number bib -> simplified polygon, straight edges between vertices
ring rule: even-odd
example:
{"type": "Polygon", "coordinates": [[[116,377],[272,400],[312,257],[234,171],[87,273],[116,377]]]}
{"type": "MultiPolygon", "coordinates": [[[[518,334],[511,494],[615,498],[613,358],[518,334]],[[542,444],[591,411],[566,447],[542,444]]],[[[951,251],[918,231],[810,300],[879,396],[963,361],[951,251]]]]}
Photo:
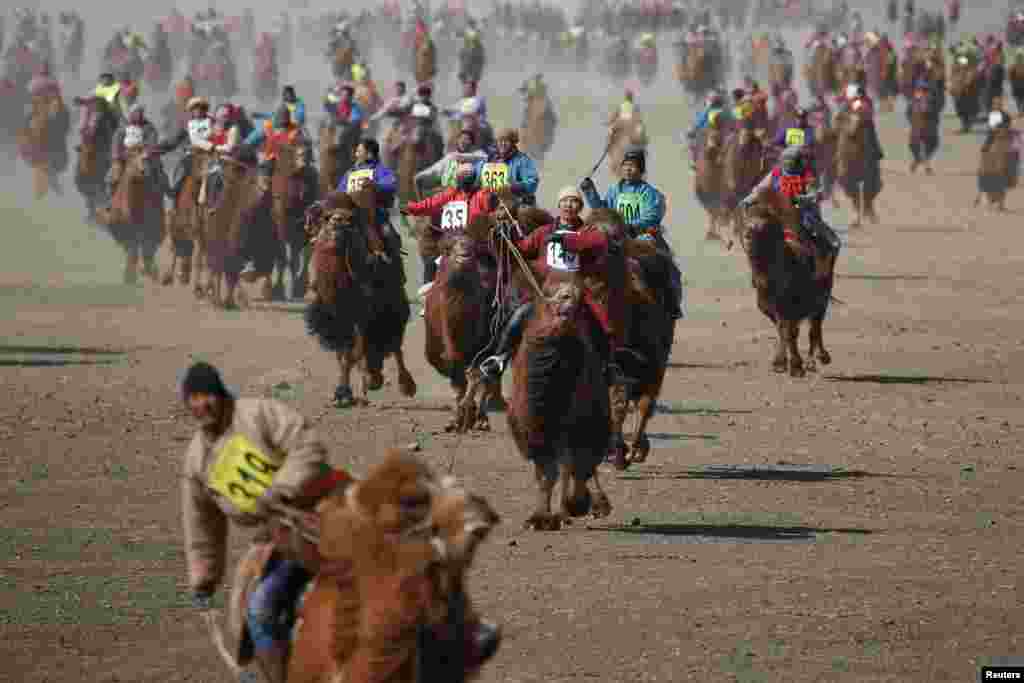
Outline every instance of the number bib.
{"type": "MultiPolygon", "coordinates": [[[[578,272],[580,269],[580,262],[579,255],[575,252],[564,249],[563,245],[557,243],[549,242],[547,246],[547,264],[551,269],[566,272],[578,272]]],[[[562,234],[571,234],[571,231],[558,231],[562,234]]]]}
{"type": "Polygon", "coordinates": [[[803,193],[803,178],[799,176],[793,176],[779,175],[779,191],[784,195],[791,198],[799,195],[803,193]]]}
{"type": "Polygon", "coordinates": [[[193,119],[188,122],[188,133],[193,144],[200,141],[207,141],[211,131],[211,122],[208,117],[203,119],[193,119]]]}
{"type": "Polygon", "coordinates": [[[124,143],[125,147],[136,147],[142,143],[144,136],[144,132],[141,126],[131,125],[125,128],[124,143]]]}
{"type": "Polygon", "coordinates": [[[797,128],[791,128],[786,130],[785,139],[786,146],[801,146],[805,144],[806,138],[806,134],[804,130],[797,128]]]}
{"type": "Polygon", "coordinates": [[[620,213],[627,224],[633,225],[639,221],[641,209],[644,203],[642,195],[638,193],[622,193],[618,196],[615,209],[620,213]]]}
{"type": "Polygon", "coordinates": [[[258,449],[245,435],[237,434],[228,440],[220,450],[216,461],[210,469],[208,481],[212,489],[232,502],[235,507],[244,513],[255,513],[257,499],[270,487],[274,475],[282,465],[280,457],[269,457],[258,449]]]}
{"type": "Polygon", "coordinates": [[[482,187],[493,190],[497,190],[509,186],[509,168],[507,164],[503,163],[488,163],[483,165],[480,176],[482,187]]]}
{"type": "Polygon", "coordinates": [[[461,230],[466,227],[468,216],[468,202],[464,201],[451,201],[444,206],[441,219],[441,228],[445,231],[456,231],[461,230]]]}
{"type": "Polygon", "coordinates": [[[365,182],[373,181],[374,169],[361,169],[363,170],[352,171],[349,173],[347,181],[346,190],[349,194],[359,190],[365,182]]]}

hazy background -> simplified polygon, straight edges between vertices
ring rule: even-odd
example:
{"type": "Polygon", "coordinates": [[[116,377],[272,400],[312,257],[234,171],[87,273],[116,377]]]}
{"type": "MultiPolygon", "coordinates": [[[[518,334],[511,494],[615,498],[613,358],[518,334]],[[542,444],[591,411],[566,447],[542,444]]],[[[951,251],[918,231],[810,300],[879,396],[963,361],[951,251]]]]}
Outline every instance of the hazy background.
{"type": "MultiPolygon", "coordinates": [[[[122,255],[103,229],[83,222],[84,204],[74,187],[70,172],[63,177],[65,195],[36,202],[32,199],[25,164],[0,154],[0,218],[9,238],[0,254],[0,283],[11,296],[11,285],[34,283],[46,286],[94,284],[117,285],[121,280],[122,255]]],[[[544,72],[560,118],[555,144],[541,172],[540,202],[551,207],[561,186],[577,182],[589,171],[603,151],[605,131],[602,120],[621,99],[621,89],[594,73],[554,71],[526,46],[512,44],[503,52],[494,45],[487,45],[489,63],[480,89],[487,98],[491,120],[495,127],[518,124],[521,106],[515,89],[534,72],[544,72]]],[[[672,75],[671,36],[662,35],[659,42],[660,72],[654,86],[638,90],[637,103],[645,116],[652,142],[649,154],[649,180],[667,195],[669,210],[666,225],[672,241],[687,270],[691,286],[714,282],[747,286],[746,273],[718,244],[704,242],[705,215],[693,197],[693,179],[679,134],[691,126],[695,113],[672,75]]],[[[98,54],[114,29],[126,24],[148,35],[155,21],[167,15],[172,5],[145,0],[130,3],[78,5],[86,22],[86,59],[80,84],[63,80],[65,98],[90,91],[98,70],[98,54]]],[[[321,54],[304,52],[299,33],[293,63],[282,74],[283,82],[295,84],[300,96],[306,99],[310,130],[315,130],[322,94],[330,81],[329,65],[321,54]]],[[[1003,31],[1006,5],[963,8],[960,30],[1003,31]]],[[[395,78],[412,78],[395,70],[388,44],[372,44],[370,56],[371,73],[386,96],[395,78]]],[[[864,14],[866,28],[878,27],[898,39],[899,31],[885,21],[885,2],[850,4],[864,14]]],[[[437,78],[435,99],[442,106],[453,102],[458,92],[454,72],[437,78]]],[[[253,5],[259,29],[269,29],[274,15],[287,6],[279,2],[253,5]]],[[[803,45],[810,28],[783,30],[799,61],[804,57],[803,45]]],[[[906,158],[905,134],[897,133],[886,151],[889,161],[906,158]]],[[[153,118],[170,94],[153,95],[143,86],[143,98],[153,118]]],[[[895,113],[882,118],[882,129],[905,128],[900,102],[895,113]]],[[[317,13],[336,4],[310,1],[308,9],[292,9],[293,24],[300,15],[317,13]]],[[[213,6],[227,14],[239,13],[249,2],[219,0],[213,6]]],[[[55,2],[20,3],[47,9],[53,20],[67,4],[55,2]]],[[[181,2],[176,5],[188,16],[210,5],[204,2],[181,2]]],[[[243,92],[251,81],[247,56],[238,65],[243,92]]],[[[847,219],[846,211],[829,211],[829,220],[841,230],[847,219]]],[[[602,192],[609,181],[603,165],[594,178],[602,192]]],[[[918,9],[941,10],[941,1],[917,2],[918,9]]],[[[408,265],[413,284],[419,281],[419,265],[416,259],[408,265]]],[[[491,4],[470,1],[469,7],[485,11],[491,4]]],[[[242,95],[240,101],[253,108],[256,102],[242,95]]],[[[360,8],[365,2],[346,3],[347,8],[360,8]]],[[[735,85],[740,75],[735,73],[728,86],[735,85]]],[[[574,13],[577,2],[566,4],[574,13]]],[[[73,133],[69,145],[77,144],[73,133]]],[[[729,36],[734,41],[744,33],[729,36]]]]}

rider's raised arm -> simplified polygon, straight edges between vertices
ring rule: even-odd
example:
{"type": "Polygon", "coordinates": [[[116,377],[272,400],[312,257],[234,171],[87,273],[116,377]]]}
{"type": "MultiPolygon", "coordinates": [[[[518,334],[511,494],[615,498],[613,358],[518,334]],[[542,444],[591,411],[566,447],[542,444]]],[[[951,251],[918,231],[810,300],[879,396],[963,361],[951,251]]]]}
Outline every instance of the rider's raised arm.
{"type": "Polygon", "coordinates": [[[410,202],[405,209],[408,214],[416,216],[430,216],[435,219],[440,213],[445,205],[454,198],[458,192],[458,188],[449,188],[441,192],[418,202],[410,202]]]}

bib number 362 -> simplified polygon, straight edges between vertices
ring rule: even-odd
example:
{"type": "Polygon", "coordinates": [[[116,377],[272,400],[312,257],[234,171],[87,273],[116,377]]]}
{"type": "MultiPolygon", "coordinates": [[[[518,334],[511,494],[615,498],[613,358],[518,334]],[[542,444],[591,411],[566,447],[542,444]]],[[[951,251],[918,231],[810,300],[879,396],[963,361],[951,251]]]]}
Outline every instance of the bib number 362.
{"type": "Polygon", "coordinates": [[[466,227],[468,216],[468,203],[465,201],[453,201],[446,204],[442,210],[441,223],[442,230],[447,231],[453,231],[460,230],[466,227]]]}
{"type": "Polygon", "coordinates": [[[235,507],[244,513],[252,513],[256,511],[256,502],[271,485],[274,476],[281,466],[278,459],[269,457],[262,452],[245,436],[238,434],[231,438],[222,448],[216,461],[210,471],[209,482],[212,489],[232,502],[235,507]]]}
{"type": "Polygon", "coordinates": [[[481,185],[486,188],[496,190],[503,188],[509,184],[509,169],[507,164],[501,163],[486,163],[481,170],[481,185]]]}

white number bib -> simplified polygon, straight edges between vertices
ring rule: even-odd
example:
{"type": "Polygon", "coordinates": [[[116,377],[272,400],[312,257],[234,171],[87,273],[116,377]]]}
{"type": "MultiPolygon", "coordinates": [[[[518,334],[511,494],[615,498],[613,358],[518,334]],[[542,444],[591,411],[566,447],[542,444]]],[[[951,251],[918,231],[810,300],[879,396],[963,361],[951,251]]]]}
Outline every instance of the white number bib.
{"type": "Polygon", "coordinates": [[[364,183],[368,182],[373,180],[374,169],[361,169],[363,170],[351,171],[349,174],[347,182],[346,190],[349,194],[360,190],[364,183]]]}
{"type": "Polygon", "coordinates": [[[188,132],[191,142],[194,144],[198,142],[207,142],[211,131],[211,121],[208,117],[203,119],[193,119],[188,122],[188,132]]]}
{"type": "Polygon", "coordinates": [[[446,204],[442,210],[441,223],[442,230],[447,231],[455,231],[464,229],[468,221],[468,202],[464,201],[451,201],[446,204]]]}
{"type": "Polygon", "coordinates": [[[1003,123],[1003,114],[998,111],[994,111],[989,114],[988,119],[988,123],[991,128],[995,128],[1003,123]]]}
{"type": "Polygon", "coordinates": [[[427,119],[431,117],[432,111],[430,107],[421,103],[417,103],[412,107],[411,114],[414,118],[427,119]]]}
{"type": "MultiPolygon", "coordinates": [[[[547,246],[547,264],[551,269],[566,272],[578,272],[580,269],[580,264],[579,255],[575,252],[566,250],[561,244],[554,242],[549,242],[547,246]]],[[[556,234],[574,234],[570,231],[560,231],[556,234]]]]}
{"type": "Polygon", "coordinates": [[[126,127],[124,138],[124,145],[129,148],[138,146],[143,142],[144,136],[144,131],[143,127],[135,125],[131,125],[126,127]]]}

